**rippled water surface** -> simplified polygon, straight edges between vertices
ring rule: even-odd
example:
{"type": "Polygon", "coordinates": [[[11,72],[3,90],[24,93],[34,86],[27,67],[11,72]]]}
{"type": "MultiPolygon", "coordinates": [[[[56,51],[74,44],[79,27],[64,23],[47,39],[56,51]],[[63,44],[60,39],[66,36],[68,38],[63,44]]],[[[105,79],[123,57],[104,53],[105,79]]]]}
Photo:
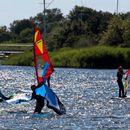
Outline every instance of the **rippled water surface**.
{"type": "MultiPolygon", "coordinates": [[[[118,96],[118,89],[116,81],[116,70],[79,69],[72,69],[56,68],[51,78],[51,87],[53,90],[64,104],[66,106],[67,112],[65,115],[60,116],[51,110],[46,107],[42,109],[43,114],[32,114],[35,107],[35,99],[26,104],[16,105],[7,104],[6,102],[0,103],[0,130],[48,130],[52,129],[57,130],[130,130],[130,98],[121,99],[117,98],[112,98],[118,96]]],[[[0,89],[5,95],[9,95],[20,92],[23,90],[30,90],[30,85],[36,83],[35,79],[34,68],[30,67],[18,67],[4,66],[0,66],[0,89]]]]}

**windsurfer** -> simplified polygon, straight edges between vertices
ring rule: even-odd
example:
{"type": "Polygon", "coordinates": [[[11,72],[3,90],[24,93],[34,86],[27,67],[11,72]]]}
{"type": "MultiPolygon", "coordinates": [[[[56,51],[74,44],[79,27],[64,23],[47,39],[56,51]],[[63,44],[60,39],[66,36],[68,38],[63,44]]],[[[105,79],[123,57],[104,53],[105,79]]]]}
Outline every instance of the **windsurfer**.
{"type": "Polygon", "coordinates": [[[35,113],[41,113],[42,109],[44,106],[44,100],[47,99],[47,107],[54,110],[57,114],[61,115],[66,113],[65,107],[64,106],[59,99],[49,87],[47,86],[46,85],[44,82],[40,82],[42,83],[38,84],[38,86],[32,85],[31,88],[33,92],[32,95],[32,99],[36,99],[36,106],[34,112],[35,113]]]}
{"type": "Polygon", "coordinates": [[[126,97],[124,93],[124,86],[122,80],[123,74],[125,74],[123,71],[123,70],[122,66],[119,66],[118,68],[117,77],[117,81],[119,88],[119,97],[126,97]]]}
{"type": "Polygon", "coordinates": [[[39,28],[37,27],[35,27],[34,40],[34,59],[36,74],[37,78],[38,86],[33,85],[32,88],[31,86],[33,92],[32,97],[32,98],[36,99],[36,107],[34,112],[40,113],[42,109],[44,106],[44,99],[46,99],[47,103],[47,107],[53,109],[56,113],[60,115],[65,113],[66,111],[64,106],[60,101],[55,93],[50,88],[50,77],[54,70],[48,54],[46,49],[45,46],[44,42],[42,38],[42,35],[39,28]],[[43,72],[38,69],[42,65],[43,65],[43,72]],[[42,64],[39,63],[40,60],[43,64],[42,64]],[[40,73],[41,72],[43,73],[40,73]]]}

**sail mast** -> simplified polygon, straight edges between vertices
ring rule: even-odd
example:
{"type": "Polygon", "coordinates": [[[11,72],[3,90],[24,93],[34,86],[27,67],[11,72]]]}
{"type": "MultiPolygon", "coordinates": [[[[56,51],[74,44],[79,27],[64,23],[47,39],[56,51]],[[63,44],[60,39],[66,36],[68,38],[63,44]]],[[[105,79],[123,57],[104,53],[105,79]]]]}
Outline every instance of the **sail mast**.
{"type": "Polygon", "coordinates": [[[45,45],[46,44],[45,40],[46,34],[46,23],[45,19],[46,21],[45,14],[46,8],[45,4],[46,4],[45,0],[43,0],[43,10],[44,22],[44,38],[43,36],[44,40],[45,45]]]}

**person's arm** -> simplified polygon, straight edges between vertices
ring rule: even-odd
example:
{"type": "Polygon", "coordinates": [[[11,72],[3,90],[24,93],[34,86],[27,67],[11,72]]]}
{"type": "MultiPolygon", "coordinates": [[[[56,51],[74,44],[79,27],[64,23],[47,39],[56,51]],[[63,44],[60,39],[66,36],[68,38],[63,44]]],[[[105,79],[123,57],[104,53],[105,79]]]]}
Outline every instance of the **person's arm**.
{"type": "Polygon", "coordinates": [[[50,76],[47,80],[48,86],[49,88],[50,86],[50,76]]]}
{"type": "Polygon", "coordinates": [[[31,101],[33,98],[34,100],[36,95],[35,92],[33,92],[31,97],[31,101]]]}

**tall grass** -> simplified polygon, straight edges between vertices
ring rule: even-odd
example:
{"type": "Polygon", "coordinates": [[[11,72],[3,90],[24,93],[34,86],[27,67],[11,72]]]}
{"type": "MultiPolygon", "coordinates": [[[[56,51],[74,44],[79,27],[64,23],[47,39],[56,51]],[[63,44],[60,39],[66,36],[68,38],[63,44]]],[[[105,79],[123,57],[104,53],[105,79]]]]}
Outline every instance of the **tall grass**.
{"type": "Polygon", "coordinates": [[[117,68],[117,66],[121,65],[127,68],[129,68],[130,66],[130,48],[115,48],[109,47],[100,46],[96,47],[87,48],[63,50],[62,49],[57,52],[57,54],[52,56],[52,61],[55,66],[62,67],[73,67],[90,68],[117,68]]]}
{"type": "MultiPolygon", "coordinates": [[[[75,49],[69,48],[63,48],[57,51],[56,51],[49,53],[52,63],[55,67],[67,67],[84,68],[116,68],[120,65],[121,65],[125,68],[130,68],[130,48],[116,48],[110,47],[98,46],[96,47],[75,49]]],[[[31,52],[26,52],[23,54],[21,54],[9,57],[6,61],[5,64],[16,65],[32,65],[33,63],[33,53],[31,52]]]]}
{"type": "Polygon", "coordinates": [[[23,54],[16,54],[9,57],[5,59],[3,64],[10,65],[14,65],[27,66],[31,66],[32,65],[34,61],[33,60],[33,54],[30,50],[30,52],[26,52],[23,54]]]}

